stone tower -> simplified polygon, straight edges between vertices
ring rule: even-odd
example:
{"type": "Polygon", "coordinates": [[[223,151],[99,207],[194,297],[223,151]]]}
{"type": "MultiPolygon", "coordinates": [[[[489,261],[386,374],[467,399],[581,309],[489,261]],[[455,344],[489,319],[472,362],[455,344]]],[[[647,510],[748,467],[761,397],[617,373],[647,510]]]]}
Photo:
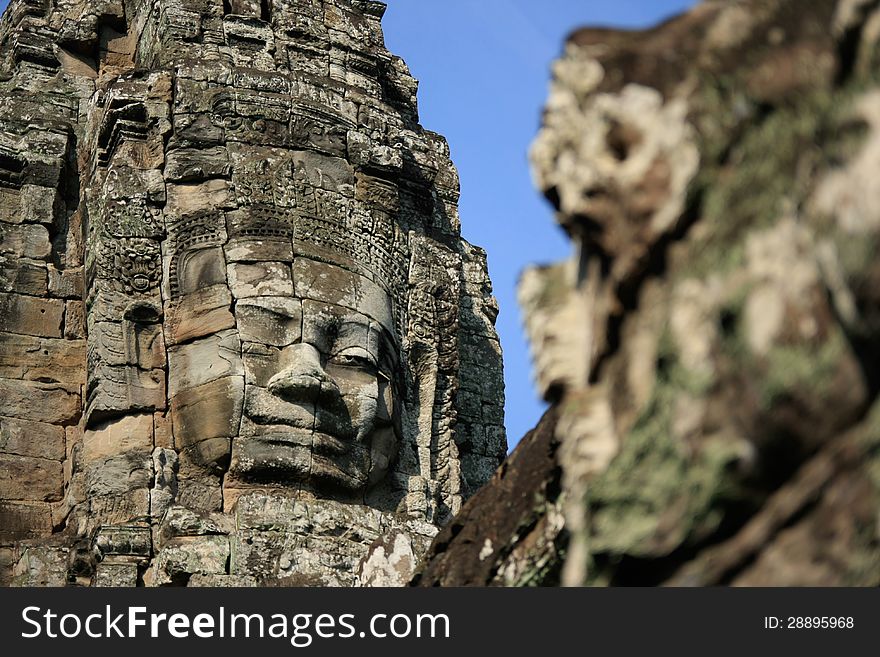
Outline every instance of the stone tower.
{"type": "Polygon", "coordinates": [[[357,585],[404,583],[438,527],[491,475],[505,455],[501,359],[485,253],[462,240],[457,209],[459,183],[444,139],[418,125],[415,79],[382,42],[383,3],[366,0],[12,0],[0,29],[0,582],[21,584],[164,585],[294,584],[357,585]]]}

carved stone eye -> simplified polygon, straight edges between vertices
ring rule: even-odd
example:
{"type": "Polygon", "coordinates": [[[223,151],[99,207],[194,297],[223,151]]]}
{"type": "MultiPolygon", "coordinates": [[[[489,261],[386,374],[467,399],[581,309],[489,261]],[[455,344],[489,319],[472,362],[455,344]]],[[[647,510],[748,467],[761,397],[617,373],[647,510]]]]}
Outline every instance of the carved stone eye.
{"type": "Polygon", "coordinates": [[[347,351],[337,354],[330,359],[331,364],[345,367],[356,368],[372,372],[375,372],[377,367],[371,356],[365,351],[360,350],[356,351],[347,351]]]}

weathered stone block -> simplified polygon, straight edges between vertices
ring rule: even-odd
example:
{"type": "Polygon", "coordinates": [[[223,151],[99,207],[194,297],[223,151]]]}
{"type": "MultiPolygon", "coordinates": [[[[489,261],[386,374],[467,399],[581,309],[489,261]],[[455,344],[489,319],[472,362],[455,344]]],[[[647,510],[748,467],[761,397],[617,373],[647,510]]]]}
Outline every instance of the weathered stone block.
{"type": "Polygon", "coordinates": [[[251,530],[238,530],[230,539],[230,557],[229,574],[233,575],[254,577],[258,581],[276,577],[278,572],[278,562],[280,555],[284,548],[283,541],[284,535],[279,532],[258,532],[251,530]]]}
{"type": "Polygon", "coordinates": [[[226,284],[212,286],[186,295],[169,308],[166,326],[170,344],[181,343],[228,329],[235,328],[235,319],[231,312],[232,296],[226,284]]]}
{"type": "Polygon", "coordinates": [[[37,457],[60,461],[64,459],[66,454],[65,441],[65,428],[59,426],[38,422],[5,417],[0,417],[0,453],[24,456],[37,457]]]}
{"type": "Polygon", "coordinates": [[[33,546],[24,548],[23,553],[14,567],[13,586],[22,587],[61,587],[67,585],[67,576],[69,549],[65,547],[39,547],[33,546]]]}
{"type": "Polygon", "coordinates": [[[63,474],[61,462],[38,458],[0,454],[0,499],[7,500],[23,500],[52,502],[61,500],[63,493],[63,474]]]}
{"type": "Polygon", "coordinates": [[[259,0],[230,0],[231,14],[256,18],[261,18],[261,4],[259,0]]]}
{"type": "Polygon", "coordinates": [[[85,384],[85,343],[80,340],[76,341],[40,338],[0,332],[0,377],[63,383],[73,385],[85,384]]]}
{"type": "Polygon", "coordinates": [[[166,211],[173,214],[183,215],[201,210],[225,208],[230,206],[232,198],[227,180],[214,179],[203,183],[195,184],[173,184],[168,186],[168,200],[166,211]]]}
{"type": "Polygon", "coordinates": [[[195,574],[188,580],[187,587],[222,588],[247,588],[259,586],[256,578],[246,575],[195,574]]]}
{"type": "Polygon", "coordinates": [[[457,395],[459,412],[462,417],[480,422],[482,418],[481,399],[480,395],[464,390],[460,390],[457,395]]]}
{"type": "Polygon", "coordinates": [[[89,350],[93,358],[98,360],[102,365],[117,366],[132,365],[144,370],[163,369],[166,365],[166,352],[161,324],[144,324],[127,321],[117,322],[96,321],[89,324],[89,350]]]}
{"type": "Polygon", "coordinates": [[[67,457],[70,458],[73,454],[75,448],[79,445],[81,445],[82,439],[82,430],[79,425],[65,426],[65,437],[67,453],[67,457]]]}
{"type": "Polygon", "coordinates": [[[228,265],[228,273],[229,283],[233,296],[237,299],[260,296],[269,296],[292,297],[294,293],[293,279],[290,264],[281,262],[263,262],[250,264],[240,263],[232,263],[228,265]]]}
{"type": "Polygon", "coordinates": [[[456,425],[456,441],[461,451],[486,456],[500,458],[507,453],[508,448],[505,427],[495,425],[485,425],[462,418],[456,425]]]}
{"type": "Polygon", "coordinates": [[[307,508],[303,501],[295,494],[287,495],[269,495],[259,492],[249,492],[239,496],[236,502],[234,510],[237,528],[257,529],[262,530],[283,530],[298,531],[306,529],[309,525],[307,508]]]}
{"type": "Polygon", "coordinates": [[[0,506],[0,545],[9,545],[16,541],[47,536],[51,534],[53,527],[51,515],[51,504],[44,503],[1,501],[0,506]]]}
{"type": "Polygon", "coordinates": [[[242,346],[242,358],[245,366],[246,382],[248,386],[268,387],[270,380],[279,372],[281,359],[281,349],[260,343],[253,343],[245,342],[242,346]]]}
{"type": "Polygon", "coordinates": [[[225,147],[220,147],[201,149],[178,149],[171,151],[168,155],[165,170],[165,179],[171,182],[182,182],[199,181],[211,178],[221,178],[228,177],[231,171],[231,166],[225,147]]]}
{"type": "Polygon", "coordinates": [[[471,362],[475,363],[480,369],[483,380],[491,381],[496,385],[503,385],[503,374],[501,356],[502,351],[499,341],[492,339],[488,339],[484,336],[469,333],[462,331],[459,335],[459,350],[471,362]]]}
{"type": "MultiPolygon", "coordinates": [[[[136,309],[137,315],[147,310],[152,317],[147,321],[136,317],[131,319],[139,323],[152,323],[161,317],[161,300],[158,288],[151,288],[133,298],[132,281],[120,280],[122,274],[116,273],[113,277],[99,278],[91,284],[95,291],[89,295],[87,307],[88,324],[99,322],[120,322],[129,315],[130,311],[136,309]]],[[[141,265],[148,271],[150,276],[155,276],[158,256],[147,264],[141,265]]],[[[140,279],[139,284],[152,284],[149,280],[140,279]]]]}
{"type": "Polygon", "coordinates": [[[96,568],[93,586],[100,588],[104,587],[115,588],[132,588],[138,586],[138,568],[136,564],[130,563],[99,563],[96,568]]]}
{"type": "Polygon", "coordinates": [[[20,196],[20,216],[22,222],[52,225],[55,221],[61,205],[60,199],[57,189],[35,185],[22,185],[20,196]]]}
{"type": "Polygon", "coordinates": [[[128,557],[142,561],[148,560],[152,552],[152,545],[151,532],[149,526],[143,525],[108,525],[100,528],[93,540],[93,549],[99,558],[128,557]]]}
{"type": "Polygon", "coordinates": [[[19,294],[6,294],[0,293],[0,331],[42,337],[51,337],[58,338],[62,337],[62,325],[64,313],[64,301],[52,299],[41,299],[19,294]]]}
{"type": "Polygon", "coordinates": [[[354,130],[347,132],[348,148],[349,155],[353,163],[365,168],[369,168],[376,171],[399,172],[403,167],[403,157],[401,149],[395,148],[382,144],[375,143],[362,133],[354,130]]]}
{"type": "Polygon", "coordinates": [[[76,422],[81,414],[81,400],[78,386],[71,386],[5,379],[0,379],[0,416],[64,425],[76,422]]]}
{"type": "Polygon", "coordinates": [[[24,294],[41,296],[47,294],[48,278],[46,264],[42,262],[21,259],[10,256],[0,255],[0,292],[14,292],[24,294]]]}
{"type": "Polygon", "coordinates": [[[462,457],[461,470],[463,476],[470,486],[468,493],[471,494],[484,482],[488,481],[494,474],[500,465],[498,457],[489,457],[476,454],[466,454],[462,457]]]}
{"type": "Polygon", "coordinates": [[[157,555],[155,584],[160,585],[188,581],[192,574],[215,575],[226,575],[230,551],[228,537],[220,535],[207,535],[194,537],[181,537],[173,539],[166,544],[157,555]]]}
{"type": "Polygon", "coordinates": [[[113,516],[111,517],[101,516],[93,519],[100,520],[101,525],[127,522],[138,515],[126,516],[126,508],[139,509],[143,500],[144,516],[148,508],[148,489],[153,479],[151,453],[132,451],[86,462],[85,467],[87,493],[90,499],[117,496],[131,503],[122,502],[120,506],[124,517],[113,516]],[[138,492],[136,499],[128,494],[138,492]]]}
{"type": "MultiPolygon", "coordinates": [[[[184,147],[203,146],[209,147],[219,144],[223,137],[223,128],[212,123],[209,115],[204,113],[183,113],[177,112],[174,116],[174,136],[171,143],[176,146],[184,147]]],[[[183,79],[178,84],[179,92],[183,87],[183,79]]]]}
{"type": "Polygon", "coordinates": [[[310,447],[312,438],[306,433],[300,432],[282,441],[262,440],[258,438],[242,436],[232,441],[231,460],[228,477],[224,483],[228,488],[248,487],[247,480],[268,473],[267,477],[276,479],[281,481],[306,477],[310,474],[313,465],[310,447]]]}
{"type": "MultiPolygon", "coordinates": [[[[230,262],[293,262],[293,244],[291,239],[282,237],[269,237],[262,239],[255,239],[251,237],[231,237],[225,248],[226,259],[230,262]]],[[[230,213],[231,220],[235,222],[235,213],[230,213]]],[[[237,211],[246,216],[247,211],[237,211]]]]}
{"type": "Polygon", "coordinates": [[[89,372],[89,393],[86,406],[86,417],[88,425],[111,416],[116,416],[133,412],[163,410],[166,406],[165,381],[166,377],[164,370],[156,369],[147,371],[141,370],[136,366],[112,366],[102,365],[89,372]]]}
{"type": "Polygon", "coordinates": [[[302,304],[300,300],[281,297],[274,298],[263,297],[244,300],[237,303],[235,312],[238,328],[242,341],[260,343],[265,345],[281,347],[292,344],[300,340],[302,333],[302,304]]]}
{"type": "Polygon", "coordinates": [[[167,412],[157,413],[154,414],[154,443],[157,448],[174,448],[173,430],[170,416],[167,412]]]}
{"type": "Polygon", "coordinates": [[[497,404],[482,402],[482,419],[484,423],[492,425],[502,425],[504,421],[504,411],[503,406],[497,404]]]}
{"type": "Polygon", "coordinates": [[[244,397],[244,377],[235,376],[222,378],[181,392],[172,398],[170,408],[176,446],[181,449],[198,447],[203,450],[201,457],[206,464],[220,460],[229,453],[229,439],[238,433],[244,397]],[[215,442],[203,445],[207,441],[215,442]]]}
{"type": "Polygon", "coordinates": [[[84,303],[80,301],[65,301],[64,329],[64,338],[70,340],[85,339],[86,335],[85,320],[85,310],[84,303]]]}
{"type": "MultiPolygon", "coordinates": [[[[200,512],[214,512],[223,510],[225,495],[219,476],[209,473],[180,475],[177,481],[178,490],[175,500],[178,504],[200,512]]],[[[198,461],[204,470],[204,463],[212,463],[221,462],[229,458],[230,446],[230,440],[223,438],[207,439],[193,447],[185,458],[198,461]]]]}
{"type": "Polygon", "coordinates": [[[287,536],[278,557],[278,566],[275,576],[281,583],[296,586],[350,587],[357,585],[357,564],[366,551],[366,546],[339,538],[311,537],[302,538],[287,536]]]}
{"type": "Polygon", "coordinates": [[[84,280],[83,267],[77,267],[70,269],[58,270],[51,263],[48,267],[49,284],[48,285],[49,293],[55,297],[69,299],[79,299],[83,298],[84,280]]]}
{"type": "Polygon", "coordinates": [[[227,534],[232,530],[234,524],[228,516],[220,516],[197,512],[187,506],[176,505],[167,509],[161,520],[159,528],[159,542],[157,547],[162,548],[165,544],[173,539],[181,537],[194,537],[227,534]]]}
{"type": "Polygon", "coordinates": [[[83,435],[83,456],[87,463],[130,452],[151,452],[153,448],[153,415],[147,413],[127,416],[102,423],[90,429],[86,429],[83,435]]]}
{"type": "Polygon", "coordinates": [[[363,276],[348,271],[339,267],[327,265],[303,258],[297,258],[293,265],[293,276],[295,284],[295,295],[299,298],[347,308],[370,317],[381,324],[390,332],[394,332],[395,324],[392,316],[387,294],[379,285],[363,276]]]}
{"type": "Polygon", "coordinates": [[[508,446],[506,430],[504,426],[496,425],[486,425],[485,432],[486,443],[479,452],[486,455],[496,457],[502,457],[508,452],[508,446]]]}
{"type": "MultiPolygon", "coordinates": [[[[86,471],[86,493],[88,497],[88,511],[80,533],[89,535],[103,526],[129,523],[149,516],[149,491],[146,487],[126,489],[129,484],[125,472],[125,460],[110,465],[108,476],[115,477],[120,481],[114,486],[108,486],[100,482],[100,465],[86,471]],[[113,492],[102,495],[101,491],[110,489],[111,487],[124,492],[113,492]]],[[[135,486],[150,480],[150,474],[143,466],[149,464],[149,455],[142,461],[131,459],[133,482],[135,486]]]]}
{"type": "Polygon", "coordinates": [[[30,224],[26,225],[11,225],[0,221],[0,254],[17,258],[26,258],[38,260],[46,259],[51,252],[51,245],[48,230],[43,226],[30,224]]]}
{"type": "Polygon", "coordinates": [[[404,587],[413,579],[418,562],[418,558],[415,553],[411,537],[402,532],[385,534],[371,545],[367,554],[358,565],[357,573],[359,585],[367,587],[404,587]]]}

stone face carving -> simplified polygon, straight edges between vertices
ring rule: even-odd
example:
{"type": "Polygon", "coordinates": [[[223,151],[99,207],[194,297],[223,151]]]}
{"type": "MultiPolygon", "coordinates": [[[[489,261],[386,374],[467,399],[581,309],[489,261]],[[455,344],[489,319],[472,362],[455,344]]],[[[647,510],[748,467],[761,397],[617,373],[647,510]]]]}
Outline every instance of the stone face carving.
{"type": "Polygon", "coordinates": [[[0,328],[64,353],[64,381],[27,380],[40,364],[0,357],[0,385],[11,388],[0,409],[12,419],[65,427],[65,450],[26,480],[57,478],[32,484],[33,499],[62,531],[54,537],[41,516],[4,539],[0,553],[23,584],[47,579],[27,564],[69,564],[61,579],[97,585],[291,583],[352,585],[404,580],[433,534],[490,475],[506,453],[500,352],[485,254],[461,239],[457,213],[458,181],[444,140],[418,126],[413,81],[404,64],[381,46],[382,3],[345,0],[193,1],[53,1],[39,5],[13,0],[0,29],[6,82],[0,82],[0,179],[0,260],[13,253],[19,262],[0,269],[0,302],[10,307],[0,328]],[[50,56],[14,49],[35,25],[48,40],[50,56]],[[19,408],[30,386],[51,403],[44,409],[19,408]],[[15,541],[46,536],[40,545],[15,541]]]}
{"type": "MultiPolygon", "coordinates": [[[[288,334],[292,320],[300,320],[301,340],[259,354],[250,365],[254,375],[246,388],[244,415],[247,434],[233,440],[231,473],[241,478],[289,480],[361,493],[369,480],[375,483],[385,478],[399,441],[399,414],[395,413],[394,373],[400,356],[398,344],[381,325],[367,316],[342,306],[305,299],[291,312],[254,313],[257,305],[244,306],[251,322],[259,322],[260,328],[288,334]]],[[[332,287],[349,284],[348,276],[333,277],[333,267],[326,282],[332,287]]],[[[255,297],[262,302],[273,297],[255,297]]]]}

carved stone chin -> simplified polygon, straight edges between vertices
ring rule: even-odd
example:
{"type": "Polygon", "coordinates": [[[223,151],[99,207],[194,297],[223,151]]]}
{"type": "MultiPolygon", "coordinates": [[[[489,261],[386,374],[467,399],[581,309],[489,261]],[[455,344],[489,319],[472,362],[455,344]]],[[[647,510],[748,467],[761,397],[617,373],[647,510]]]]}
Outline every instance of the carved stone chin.
{"type": "Polygon", "coordinates": [[[506,453],[500,351],[485,253],[462,240],[457,209],[458,181],[445,140],[419,126],[413,77],[382,45],[381,3],[352,0],[210,0],[79,3],[12,1],[0,31],[4,51],[0,63],[0,93],[16,97],[0,121],[0,310],[0,347],[28,355],[7,366],[0,356],[0,461],[31,459],[0,483],[0,525],[20,527],[0,544],[0,558],[22,537],[46,538],[63,526],[65,539],[19,563],[68,563],[55,548],[89,554],[70,577],[85,583],[357,583],[357,565],[371,543],[396,527],[416,553],[494,471],[506,453]],[[48,457],[5,438],[10,431],[46,436],[48,457]],[[6,259],[6,245],[17,250],[15,264],[6,259]]]}

